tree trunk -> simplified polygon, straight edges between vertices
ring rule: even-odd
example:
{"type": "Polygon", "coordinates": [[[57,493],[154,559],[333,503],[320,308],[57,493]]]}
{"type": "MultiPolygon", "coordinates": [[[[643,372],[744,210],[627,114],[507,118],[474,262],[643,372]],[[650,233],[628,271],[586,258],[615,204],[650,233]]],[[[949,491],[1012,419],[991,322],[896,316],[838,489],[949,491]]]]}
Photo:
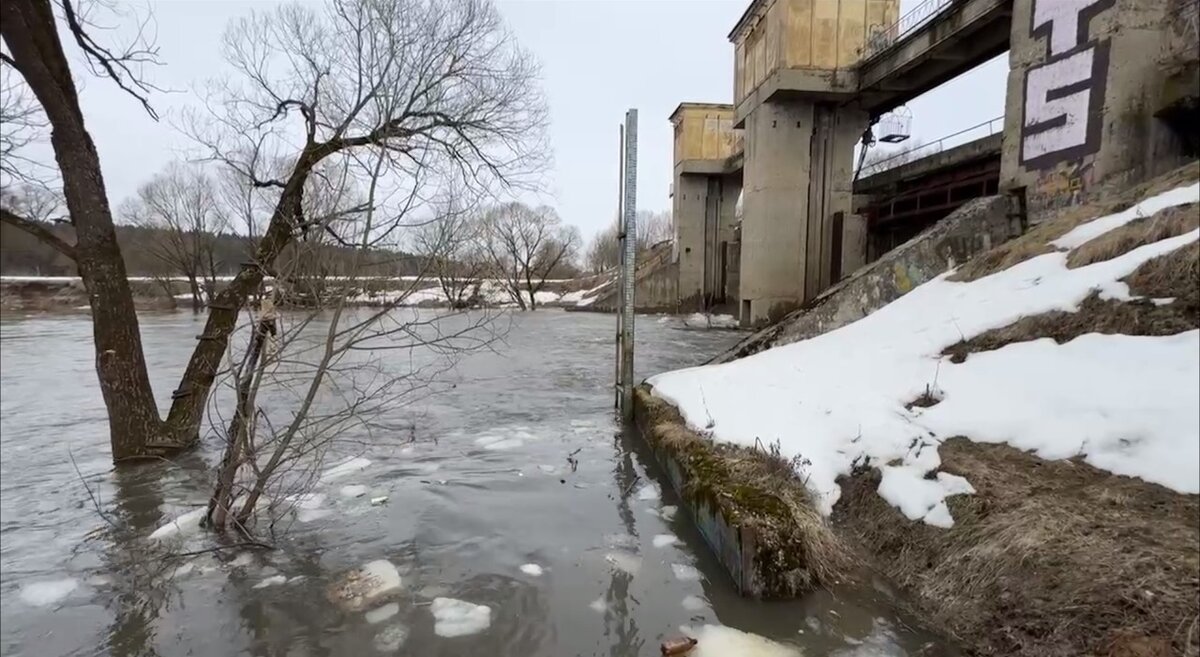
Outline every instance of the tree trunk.
{"type": "Polygon", "coordinates": [[[200,286],[195,276],[188,276],[189,288],[192,298],[192,308],[193,312],[198,313],[202,310],[201,293],[200,286]]]}
{"type": "Polygon", "coordinates": [[[17,68],[41,104],[52,127],[51,141],[63,181],[63,192],[76,235],[76,260],[78,271],[89,295],[96,355],[95,365],[108,415],[113,461],[149,456],[182,446],[161,440],[162,425],[149,380],[131,289],[117,240],[97,152],[85,125],[68,63],[61,44],[53,11],[48,0],[4,0],[0,5],[0,31],[17,68]]]}

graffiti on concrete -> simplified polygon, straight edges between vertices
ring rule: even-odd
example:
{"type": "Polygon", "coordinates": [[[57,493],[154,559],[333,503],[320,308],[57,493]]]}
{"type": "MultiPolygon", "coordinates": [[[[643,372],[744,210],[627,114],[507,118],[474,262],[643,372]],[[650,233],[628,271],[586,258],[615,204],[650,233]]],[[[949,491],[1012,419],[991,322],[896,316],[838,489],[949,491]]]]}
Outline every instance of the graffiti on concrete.
{"type": "Polygon", "coordinates": [[[1036,180],[1031,186],[1028,198],[1029,202],[1042,210],[1055,209],[1079,204],[1085,201],[1084,192],[1093,184],[1094,171],[1092,162],[1074,161],[1040,171],[1036,180]]]}
{"type": "Polygon", "coordinates": [[[1025,74],[1020,164],[1029,169],[1043,169],[1064,161],[1075,160],[1099,151],[1102,129],[1102,112],[1109,61],[1109,44],[1107,40],[1088,40],[1091,19],[1113,5],[1116,0],[1033,0],[1030,34],[1033,39],[1045,39],[1047,50],[1045,61],[1028,69],[1025,74]]]}

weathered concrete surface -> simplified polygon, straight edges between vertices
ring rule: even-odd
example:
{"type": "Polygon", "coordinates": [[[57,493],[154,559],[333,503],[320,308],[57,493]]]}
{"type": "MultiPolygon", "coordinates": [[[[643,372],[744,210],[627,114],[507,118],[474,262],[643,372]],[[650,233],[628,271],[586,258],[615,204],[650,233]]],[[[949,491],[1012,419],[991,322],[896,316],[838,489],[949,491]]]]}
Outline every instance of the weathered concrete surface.
{"type": "MultiPolygon", "coordinates": [[[[664,242],[653,247],[637,264],[635,270],[635,311],[640,312],[677,312],[679,301],[677,282],[679,277],[677,264],[672,261],[672,242],[664,242]]],[[[616,312],[619,302],[619,291],[616,284],[609,286],[606,293],[590,305],[582,307],[565,307],[569,310],[604,312],[616,312]]]]}
{"type": "Polygon", "coordinates": [[[725,362],[746,356],[768,348],[803,340],[835,329],[862,318],[969,258],[1016,235],[1020,229],[1009,216],[1009,199],[996,196],[971,201],[926,231],[824,292],[806,307],[792,313],[781,321],[748,337],[733,348],[715,358],[712,362],[725,362]]]}
{"type": "MultiPolygon", "coordinates": [[[[1063,3],[1058,0],[1014,0],[1004,146],[1001,181],[1006,189],[1024,189],[1031,214],[1086,202],[1110,191],[1118,191],[1185,163],[1187,159],[1166,123],[1153,116],[1168,72],[1163,70],[1161,52],[1179,20],[1192,21],[1196,11],[1194,2],[1171,0],[1092,0],[1088,2],[1063,3]]],[[[1187,50],[1181,46],[1177,50],[1188,57],[1187,50]]]]}

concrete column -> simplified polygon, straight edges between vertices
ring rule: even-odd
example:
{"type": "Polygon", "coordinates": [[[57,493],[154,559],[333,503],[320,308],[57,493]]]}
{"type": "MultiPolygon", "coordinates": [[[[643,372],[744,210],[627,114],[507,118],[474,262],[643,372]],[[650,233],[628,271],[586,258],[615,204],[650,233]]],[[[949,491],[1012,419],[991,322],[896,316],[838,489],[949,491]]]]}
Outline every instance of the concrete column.
{"type": "Polygon", "coordinates": [[[739,296],[742,308],[740,316],[743,324],[757,324],[785,313],[798,305],[804,285],[802,255],[807,249],[807,233],[804,222],[808,206],[810,162],[809,157],[813,125],[813,105],[805,102],[764,102],[756,107],[745,119],[745,151],[743,212],[739,296]]]}
{"type": "Polygon", "coordinates": [[[682,311],[699,309],[704,290],[705,270],[704,262],[705,246],[705,226],[708,185],[708,175],[676,174],[673,201],[673,220],[676,224],[678,257],[678,294],[682,311]]]}
{"type": "Polygon", "coordinates": [[[1014,0],[1001,182],[1005,188],[1024,188],[1031,215],[1087,201],[1104,188],[1129,186],[1184,160],[1177,155],[1162,151],[1161,124],[1153,115],[1164,76],[1156,56],[1168,33],[1168,3],[1161,0],[1014,0]]]}

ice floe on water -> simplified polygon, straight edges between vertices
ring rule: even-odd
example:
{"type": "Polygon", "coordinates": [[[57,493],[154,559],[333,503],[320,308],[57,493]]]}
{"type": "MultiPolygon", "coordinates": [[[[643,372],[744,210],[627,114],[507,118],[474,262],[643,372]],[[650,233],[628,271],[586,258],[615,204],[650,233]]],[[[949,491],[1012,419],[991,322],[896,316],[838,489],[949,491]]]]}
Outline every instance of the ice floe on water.
{"type": "Polygon", "coordinates": [[[247,567],[253,564],[253,555],[248,552],[240,552],[229,564],[231,568],[247,567]]]}
{"type": "Polygon", "coordinates": [[[78,587],[79,581],[73,578],[63,578],[63,579],[35,582],[25,585],[20,589],[19,596],[22,601],[30,605],[41,607],[52,605],[64,599],[78,587]]]}
{"type": "Polygon", "coordinates": [[[321,474],[321,480],[325,482],[330,482],[361,471],[370,466],[372,462],[368,459],[364,457],[355,457],[327,469],[321,474]]]}
{"type": "Polygon", "coordinates": [[[368,611],[364,614],[364,618],[368,624],[377,624],[386,620],[398,614],[400,609],[398,603],[392,602],[368,611]]]}
{"type": "Polygon", "coordinates": [[[653,537],[652,542],[655,548],[665,548],[678,542],[678,538],[672,534],[658,534],[653,537]]]}
{"type": "Polygon", "coordinates": [[[589,603],[589,608],[598,613],[602,613],[606,612],[608,608],[608,604],[603,595],[589,603]]]}
{"type": "Polygon", "coordinates": [[[289,580],[285,575],[273,575],[262,580],[252,587],[254,589],[261,589],[284,584],[289,580]]]}
{"type": "Polygon", "coordinates": [[[164,540],[184,537],[199,530],[201,522],[207,511],[207,507],[201,507],[175,517],[152,532],[149,537],[152,540],[164,540]]]}
{"type": "Polygon", "coordinates": [[[700,611],[705,610],[708,606],[705,600],[697,596],[689,595],[682,599],[681,603],[684,609],[690,611],[700,611]]]}
{"type": "Polygon", "coordinates": [[[617,551],[608,552],[604,559],[617,569],[632,575],[636,575],[640,569],[642,560],[640,556],[624,551],[617,551]]]}
{"type": "Polygon", "coordinates": [[[539,565],[530,563],[519,566],[520,571],[525,574],[536,577],[542,575],[544,571],[543,567],[539,565]]]}
{"type": "Polygon", "coordinates": [[[368,487],[364,485],[353,484],[340,487],[339,494],[345,498],[355,498],[364,496],[368,491],[368,487]]]}
{"type": "Polygon", "coordinates": [[[196,564],[192,562],[188,562],[175,568],[172,574],[172,579],[184,577],[194,571],[196,567],[196,564]]]}
{"type": "Polygon", "coordinates": [[[671,566],[674,576],[681,581],[696,581],[702,578],[701,573],[693,566],[684,564],[672,563],[671,566]]]}
{"type": "Polygon", "coordinates": [[[685,634],[697,640],[697,644],[687,657],[803,657],[799,649],[783,645],[760,636],[724,626],[714,625],[705,625],[697,628],[686,628],[685,634]]]}
{"type": "Polygon", "coordinates": [[[407,627],[401,624],[394,624],[381,629],[374,639],[373,644],[378,651],[385,653],[393,653],[398,650],[405,642],[408,636],[408,631],[407,627]]]}
{"type": "Polygon", "coordinates": [[[485,630],[491,625],[491,608],[484,605],[478,605],[465,601],[452,598],[440,597],[434,599],[431,607],[431,611],[435,619],[434,632],[439,636],[447,638],[475,634],[485,630]]]}
{"type": "Polygon", "coordinates": [[[652,484],[648,484],[639,490],[637,499],[647,501],[659,499],[660,493],[657,487],[652,484]]]}
{"type": "Polygon", "coordinates": [[[671,505],[665,505],[660,508],[658,514],[664,520],[669,522],[673,520],[678,510],[677,506],[671,505]]]}
{"type": "Polygon", "coordinates": [[[524,445],[524,441],[520,438],[491,435],[493,436],[481,436],[475,440],[475,444],[486,450],[493,451],[500,451],[518,448],[524,445]]]}
{"type": "Polygon", "coordinates": [[[402,582],[398,569],[389,561],[381,559],[372,561],[348,573],[330,587],[329,596],[336,603],[350,611],[359,611],[371,605],[376,601],[400,589],[402,582]]]}

